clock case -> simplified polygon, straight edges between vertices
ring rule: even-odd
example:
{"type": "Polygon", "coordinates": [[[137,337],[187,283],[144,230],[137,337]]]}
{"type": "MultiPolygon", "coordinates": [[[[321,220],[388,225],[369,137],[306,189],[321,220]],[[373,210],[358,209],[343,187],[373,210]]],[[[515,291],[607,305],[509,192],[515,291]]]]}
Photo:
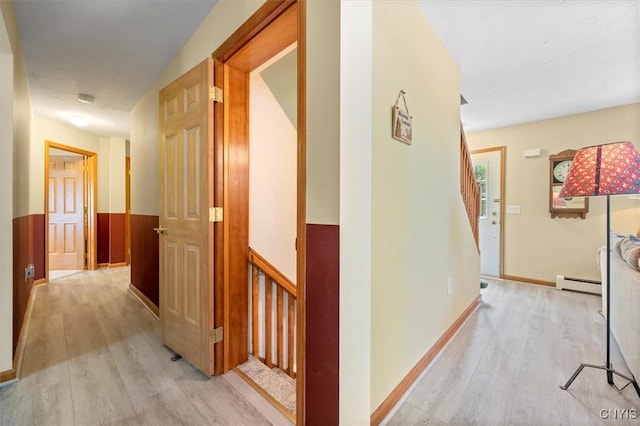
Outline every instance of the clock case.
{"type": "Polygon", "coordinates": [[[564,161],[572,161],[577,151],[569,149],[554,155],[549,155],[549,212],[552,218],[578,218],[585,219],[589,209],[589,201],[588,197],[584,197],[584,201],[583,206],[579,208],[559,207],[555,207],[553,203],[554,188],[558,193],[563,184],[564,183],[556,179],[554,175],[554,169],[556,166],[564,161]]]}

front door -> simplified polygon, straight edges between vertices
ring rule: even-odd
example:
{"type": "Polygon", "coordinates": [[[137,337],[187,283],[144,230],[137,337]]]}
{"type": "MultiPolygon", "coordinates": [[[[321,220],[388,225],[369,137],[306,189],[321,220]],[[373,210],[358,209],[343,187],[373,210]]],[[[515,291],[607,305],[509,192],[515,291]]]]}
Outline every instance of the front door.
{"type": "Polygon", "coordinates": [[[83,270],[85,266],[84,221],[84,158],[80,156],[49,156],[48,194],[49,198],[48,207],[49,211],[48,236],[48,254],[50,270],[83,270]]]}
{"type": "Polygon", "coordinates": [[[214,375],[213,310],[213,224],[209,222],[209,206],[213,205],[212,103],[208,99],[209,89],[213,80],[212,62],[209,58],[160,91],[160,214],[158,231],[160,240],[160,321],[162,342],[207,375],[214,375]]]}
{"type": "Polygon", "coordinates": [[[501,248],[502,214],[501,184],[502,178],[502,150],[490,150],[485,152],[473,153],[471,156],[480,190],[479,246],[480,252],[481,274],[498,277],[501,275],[501,248]]]}

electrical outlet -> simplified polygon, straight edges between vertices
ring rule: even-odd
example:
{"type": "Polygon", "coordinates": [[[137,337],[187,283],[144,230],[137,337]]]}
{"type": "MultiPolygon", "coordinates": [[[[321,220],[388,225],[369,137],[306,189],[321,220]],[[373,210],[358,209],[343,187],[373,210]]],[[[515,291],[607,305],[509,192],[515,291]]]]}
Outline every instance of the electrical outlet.
{"type": "Polygon", "coordinates": [[[452,278],[448,278],[447,283],[447,292],[449,295],[452,294],[453,285],[452,278]]]}
{"type": "Polygon", "coordinates": [[[25,267],[25,273],[24,271],[25,277],[25,282],[29,280],[30,278],[34,278],[35,276],[35,266],[32,264],[30,264],[25,267]]]}

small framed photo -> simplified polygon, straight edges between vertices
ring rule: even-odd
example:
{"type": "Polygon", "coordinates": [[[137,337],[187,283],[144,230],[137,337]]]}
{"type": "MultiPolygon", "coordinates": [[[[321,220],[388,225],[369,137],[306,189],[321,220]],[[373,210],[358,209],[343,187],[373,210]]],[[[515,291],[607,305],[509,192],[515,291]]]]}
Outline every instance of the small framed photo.
{"type": "Polygon", "coordinates": [[[406,144],[411,145],[412,143],[412,118],[409,113],[401,110],[397,105],[392,108],[392,137],[406,144]]]}

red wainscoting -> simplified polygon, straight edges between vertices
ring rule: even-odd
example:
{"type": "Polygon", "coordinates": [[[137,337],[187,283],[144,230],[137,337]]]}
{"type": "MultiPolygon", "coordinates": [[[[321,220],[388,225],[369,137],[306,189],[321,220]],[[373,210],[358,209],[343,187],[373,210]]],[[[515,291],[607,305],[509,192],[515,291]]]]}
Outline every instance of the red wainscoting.
{"type": "Polygon", "coordinates": [[[109,264],[121,264],[126,262],[126,244],[125,240],[126,234],[126,217],[125,213],[110,213],[110,222],[109,235],[110,239],[109,252],[109,264]]]}
{"type": "Polygon", "coordinates": [[[140,215],[130,214],[131,232],[131,283],[153,303],[159,307],[159,241],[158,236],[152,229],[159,226],[159,216],[154,216],[140,215]]]}
{"type": "Polygon", "coordinates": [[[125,232],[126,232],[126,217],[125,213],[97,213],[97,262],[99,265],[114,264],[118,264],[126,262],[125,232]]]}
{"type": "Polygon", "coordinates": [[[35,279],[44,278],[44,228],[44,214],[34,214],[13,219],[13,351],[15,352],[23,323],[28,302],[33,286],[34,278],[29,278],[26,282],[24,278],[24,271],[28,264],[35,264],[35,279]]]}
{"type": "Polygon", "coordinates": [[[306,425],[337,425],[339,418],[339,225],[329,225],[307,224],[306,231],[306,368],[306,425]]]}
{"type": "Polygon", "coordinates": [[[45,236],[46,229],[45,222],[45,214],[36,214],[29,216],[32,218],[33,228],[33,236],[32,240],[33,246],[33,262],[35,266],[35,280],[45,279],[45,261],[46,257],[45,236]]]}
{"type": "Polygon", "coordinates": [[[100,265],[105,265],[109,263],[109,259],[110,253],[109,246],[110,226],[109,213],[97,213],[97,263],[100,265]]]}

